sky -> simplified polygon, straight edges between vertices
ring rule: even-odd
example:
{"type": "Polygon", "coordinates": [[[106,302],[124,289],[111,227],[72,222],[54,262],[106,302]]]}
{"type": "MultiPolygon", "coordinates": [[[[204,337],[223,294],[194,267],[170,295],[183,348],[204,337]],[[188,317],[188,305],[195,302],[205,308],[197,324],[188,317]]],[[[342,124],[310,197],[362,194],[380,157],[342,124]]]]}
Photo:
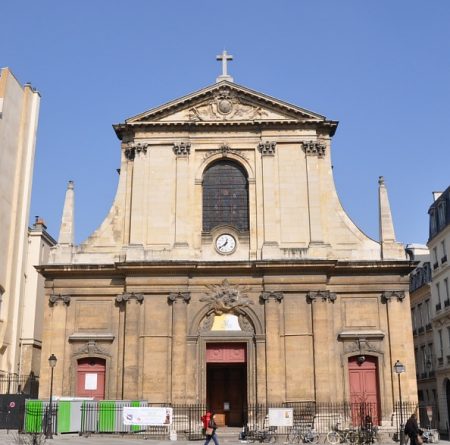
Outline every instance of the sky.
{"type": "Polygon", "coordinates": [[[76,242],[81,243],[101,224],[113,201],[118,181],[117,169],[120,164],[120,143],[112,128],[113,124],[214,83],[221,70],[215,56],[225,49],[235,57],[228,69],[236,83],[339,121],[331,152],[336,188],[344,208],[355,223],[370,237],[378,240],[378,176],[384,176],[389,195],[397,239],[404,243],[426,243],[428,236],[428,209],[432,202],[432,192],[445,190],[449,186],[450,54],[450,1],[382,0],[229,0],[225,2],[210,0],[148,0],[4,1],[0,5],[0,66],[9,66],[21,83],[30,82],[42,95],[36,150],[30,222],[38,215],[44,218],[51,236],[58,236],[67,181],[75,181],[75,220],[76,242]]]}

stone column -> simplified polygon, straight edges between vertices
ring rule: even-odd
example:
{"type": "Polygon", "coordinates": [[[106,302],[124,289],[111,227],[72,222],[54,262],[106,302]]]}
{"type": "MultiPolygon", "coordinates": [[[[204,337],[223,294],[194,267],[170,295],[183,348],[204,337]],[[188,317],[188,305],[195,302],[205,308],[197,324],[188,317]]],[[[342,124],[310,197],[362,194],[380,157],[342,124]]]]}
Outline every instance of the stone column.
{"type": "Polygon", "coordinates": [[[313,291],[306,294],[307,302],[311,304],[312,318],[313,345],[314,363],[314,382],[315,386],[314,391],[316,402],[336,402],[335,396],[336,392],[333,384],[334,376],[329,375],[333,370],[329,363],[333,358],[333,354],[330,350],[330,346],[336,341],[333,337],[332,333],[333,327],[333,315],[329,303],[333,303],[336,299],[336,294],[326,291],[313,291]]]}
{"type": "Polygon", "coordinates": [[[412,343],[412,324],[411,317],[407,315],[409,312],[409,303],[406,297],[405,291],[399,291],[384,291],[381,296],[382,301],[386,306],[389,336],[390,361],[386,360],[386,368],[385,380],[392,379],[392,386],[393,402],[399,401],[398,378],[393,369],[394,364],[398,359],[405,366],[406,372],[401,375],[402,401],[417,401],[417,393],[414,352],[410,346],[412,343]]]}
{"type": "Polygon", "coordinates": [[[283,299],[283,293],[279,292],[263,292],[260,298],[265,304],[265,323],[266,345],[266,359],[267,403],[275,403],[284,401],[284,386],[285,376],[284,355],[282,352],[280,313],[280,304],[283,299]]]}
{"type": "Polygon", "coordinates": [[[185,403],[186,399],[186,365],[187,343],[187,303],[189,303],[191,297],[189,292],[170,293],[167,300],[172,306],[172,386],[171,390],[172,396],[172,403],[185,403]]]}
{"type": "Polygon", "coordinates": [[[55,355],[57,359],[57,364],[54,369],[53,390],[53,395],[66,395],[63,391],[64,378],[69,378],[64,371],[64,365],[71,357],[65,357],[66,329],[67,311],[71,298],[69,295],[53,294],[49,296],[49,307],[46,311],[44,326],[43,347],[41,357],[40,385],[39,392],[40,398],[48,398],[50,393],[50,371],[48,359],[51,354],[55,355]]]}
{"type": "Polygon", "coordinates": [[[147,184],[147,152],[149,144],[145,143],[133,143],[129,148],[129,159],[134,159],[131,203],[131,213],[133,216],[130,221],[130,244],[142,245],[146,242],[147,234],[146,232],[147,228],[146,220],[147,216],[146,194],[148,189],[147,184]]]}
{"type": "Polygon", "coordinates": [[[143,294],[125,293],[116,296],[116,302],[125,306],[124,324],[123,362],[122,389],[122,399],[136,400],[140,398],[140,393],[138,385],[140,376],[139,361],[139,346],[140,324],[140,308],[144,299],[143,294]]]}
{"type": "Polygon", "coordinates": [[[189,227],[188,223],[189,217],[189,189],[188,185],[189,175],[189,157],[191,146],[190,142],[182,142],[174,144],[173,149],[176,156],[176,186],[175,234],[175,247],[188,247],[188,243],[189,227]]]}
{"type": "Polygon", "coordinates": [[[271,249],[278,246],[279,238],[279,215],[276,210],[278,207],[278,197],[277,188],[279,184],[275,153],[276,149],[276,142],[266,142],[258,144],[258,149],[261,153],[263,188],[263,199],[264,237],[263,251],[270,256],[271,249]]]}
{"type": "Polygon", "coordinates": [[[308,190],[309,223],[310,231],[310,244],[319,244],[323,243],[322,221],[321,208],[320,184],[319,163],[319,159],[325,157],[325,145],[311,141],[302,143],[306,158],[306,167],[308,190]]]}

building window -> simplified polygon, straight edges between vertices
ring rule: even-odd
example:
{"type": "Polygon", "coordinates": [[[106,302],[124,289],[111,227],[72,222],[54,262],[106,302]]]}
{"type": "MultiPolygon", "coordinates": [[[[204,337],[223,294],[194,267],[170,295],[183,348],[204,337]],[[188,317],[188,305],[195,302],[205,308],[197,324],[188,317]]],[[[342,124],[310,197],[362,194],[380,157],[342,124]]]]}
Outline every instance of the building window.
{"type": "Polygon", "coordinates": [[[438,330],[439,348],[439,358],[441,358],[442,359],[444,355],[443,347],[443,343],[442,330],[438,330]]]}
{"type": "Polygon", "coordinates": [[[428,326],[430,323],[431,317],[430,304],[430,300],[428,299],[426,300],[425,301],[425,313],[426,325],[428,326]]]}
{"type": "Polygon", "coordinates": [[[446,277],[444,280],[445,297],[445,305],[448,306],[450,302],[450,297],[449,293],[448,280],[446,277]]]}
{"type": "Polygon", "coordinates": [[[440,292],[440,283],[436,283],[436,292],[437,298],[438,304],[437,302],[436,309],[437,311],[441,309],[442,308],[442,304],[440,292]]]}
{"type": "Polygon", "coordinates": [[[442,228],[445,224],[445,209],[446,211],[445,201],[444,201],[438,205],[438,224],[439,228],[442,228]]]}
{"type": "Polygon", "coordinates": [[[427,367],[430,371],[434,368],[433,363],[433,345],[434,344],[430,343],[428,345],[428,354],[427,363],[427,367]]]}
{"type": "Polygon", "coordinates": [[[445,240],[442,240],[441,243],[442,252],[441,263],[445,263],[447,260],[447,256],[445,240]]]}
{"type": "Polygon", "coordinates": [[[203,181],[203,231],[209,232],[216,227],[222,225],[230,225],[241,231],[249,231],[248,185],[248,181],[246,173],[244,169],[235,163],[230,161],[219,161],[208,168],[204,174],[203,181]]]}
{"type": "Polygon", "coordinates": [[[438,256],[437,247],[434,247],[433,250],[433,269],[436,269],[438,266],[438,256]]]}
{"type": "Polygon", "coordinates": [[[433,208],[430,212],[430,235],[432,236],[436,234],[437,230],[435,214],[435,212],[433,208]]]}

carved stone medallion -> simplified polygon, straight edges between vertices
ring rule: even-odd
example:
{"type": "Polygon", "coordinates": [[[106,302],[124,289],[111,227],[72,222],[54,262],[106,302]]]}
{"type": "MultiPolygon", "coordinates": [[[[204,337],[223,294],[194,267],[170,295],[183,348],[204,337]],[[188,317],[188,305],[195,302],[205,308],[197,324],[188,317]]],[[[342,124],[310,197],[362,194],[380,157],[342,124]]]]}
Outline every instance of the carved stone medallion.
{"type": "Polygon", "coordinates": [[[200,299],[201,302],[205,302],[209,304],[210,310],[214,311],[215,314],[220,315],[224,313],[231,312],[238,314],[243,314],[246,312],[242,309],[254,303],[251,301],[246,293],[249,289],[245,287],[237,285],[231,285],[226,278],[221,285],[208,285],[209,292],[205,296],[200,299]]]}

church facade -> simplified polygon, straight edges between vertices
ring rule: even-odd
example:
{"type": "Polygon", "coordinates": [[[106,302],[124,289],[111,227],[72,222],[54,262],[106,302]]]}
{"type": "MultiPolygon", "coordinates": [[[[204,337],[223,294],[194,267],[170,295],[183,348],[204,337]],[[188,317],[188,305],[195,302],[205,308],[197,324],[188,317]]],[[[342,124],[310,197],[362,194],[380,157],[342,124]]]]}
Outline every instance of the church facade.
{"type": "Polygon", "coordinates": [[[217,412],[224,412],[229,425],[240,424],[246,404],[257,403],[365,401],[376,403],[378,420],[388,420],[399,395],[393,364],[399,359],[408,370],[402,377],[403,400],[416,401],[413,343],[409,312],[408,275],[413,267],[395,238],[385,183],[380,177],[380,241],[374,241],[361,232],[341,207],[332,178],[331,141],[338,124],[320,115],[238,85],[225,73],[215,84],[115,125],[121,152],[120,178],[115,200],[105,221],[82,245],[73,245],[73,184],[69,182],[58,244],[53,250],[50,262],[39,269],[46,279],[48,302],[45,313],[40,395],[48,398],[50,372],[46,359],[52,352],[59,359],[54,371],[54,394],[64,396],[91,396],[101,399],[139,399],[164,403],[206,403],[217,412]]]}

